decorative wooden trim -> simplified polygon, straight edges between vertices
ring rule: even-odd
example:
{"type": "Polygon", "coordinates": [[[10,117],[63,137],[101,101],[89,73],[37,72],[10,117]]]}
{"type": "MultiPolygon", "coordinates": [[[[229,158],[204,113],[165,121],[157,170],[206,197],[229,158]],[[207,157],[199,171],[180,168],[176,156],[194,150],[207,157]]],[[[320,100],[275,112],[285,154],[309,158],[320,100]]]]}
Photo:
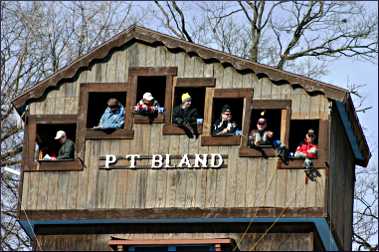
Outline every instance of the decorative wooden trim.
{"type": "Polygon", "coordinates": [[[263,158],[272,157],[276,157],[276,151],[271,147],[264,147],[260,149],[251,148],[246,146],[241,146],[240,150],[239,151],[239,156],[242,157],[260,157],[258,158],[265,157],[263,158]]]}
{"type": "Polygon", "coordinates": [[[26,210],[27,218],[24,213],[21,213],[20,220],[26,220],[28,218],[35,221],[40,220],[61,220],[84,219],[143,219],[178,218],[236,218],[279,217],[326,217],[322,207],[288,208],[263,207],[249,208],[234,207],[232,208],[206,208],[202,209],[198,208],[151,208],[129,209],[87,209],[65,210],[26,210]]]}
{"type": "Polygon", "coordinates": [[[176,87],[190,87],[194,88],[199,87],[215,87],[216,81],[216,79],[214,78],[177,78],[176,83],[176,87]]]}
{"type": "Polygon", "coordinates": [[[142,124],[159,123],[164,123],[165,121],[164,113],[158,113],[157,117],[155,117],[150,123],[150,119],[146,116],[141,115],[137,114],[133,114],[134,124],[142,124]]]}
{"type": "Polygon", "coordinates": [[[104,132],[99,130],[87,129],[87,117],[88,111],[89,93],[92,92],[106,93],[119,92],[125,92],[126,96],[126,104],[122,104],[124,105],[126,112],[126,105],[128,102],[129,98],[128,87],[128,83],[121,83],[117,82],[107,83],[102,83],[95,82],[91,83],[81,83],[80,85],[79,108],[77,134],[77,152],[79,157],[84,161],[85,145],[85,139],[128,139],[133,138],[133,132],[131,128],[133,128],[126,123],[129,123],[127,113],[125,117],[124,129],[117,129],[110,134],[104,132]]]}
{"type": "MultiPolygon", "coordinates": [[[[291,160],[288,165],[285,165],[280,159],[278,162],[278,169],[304,169],[304,160],[291,160]]],[[[313,162],[313,166],[317,169],[325,169],[327,168],[325,162],[321,161],[323,160],[315,159],[313,162]]]]}
{"type": "MultiPolygon", "coordinates": [[[[77,124],[77,115],[28,115],[26,130],[27,139],[25,143],[26,144],[25,155],[25,159],[23,162],[23,172],[46,171],[79,171],[84,169],[79,159],[69,160],[43,161],[34,161],[34,155],[35,145],[37,130],[37,124],[77,124]]],[[[78,150],[79,146],[78,139],[80,138],[78,135],[78,126],[76,129],[75,150],[76,148],[75,154],[78,158],[78,150]]]]}
{"type": "Polygon", "coordinates": [[[133,75],[144,76],[160,76],[167,75],[176,76],[177,74],[177,67],[129,67],[129,74],[133,75]]]}
{"type": "Polygon", "coordinates": [[[88,140],[92,140],[111,139],[133,139],[134,135],[134,131],[133,130],[121,129],[116,129],[111,133],[107,133],[101,130],[89,129],[87,129],[85,133],[85,139],[88,140]]]}
{"type": "Polygon", "coordinates": [[[74,160],[58,160],[50,161],[40,160],[36,162],[34,162],[34,166],[30,169],[26,169],[23,171],[28,172],[41,172],[50,171],[48,172],[57,171],[79,171],[83,170],[83,168],[80,160],[76,159],[74,160]]]}
{"type": "MultiPolygon", "coordinates": [[[[185,135],[185,131],[183,129],[172,124],[168,124],[170,125],[164,125],[162,129],[162,134],[165,135],[185,135]]],[[[202,134],[203,124],[199,124],[198,123],[197,128],[199,135],[202,134]]]]}
{"type": "Polygon", "coordinates": [[[214,89],[214,98],[250,98],[250,100],[252,99],[253,95],[253,89],[251,88],[216,88],[218,89],[214,89]]]}
{"type": "Polygon", "coordinates": [[[251,105],[251,109],[286,109],[290,110],[291,108],[292,101],[290,100],[275,100],[269,99],[271,100],[267,100],[261,99],[263,100],[257,100],[253,99],[251,105]]]}
{"type": "Polygon", "coordinates": [[[201,136],[201,145],[204,146],[223,146],[240,145],[241,140],[241,136],[201,136]]]}

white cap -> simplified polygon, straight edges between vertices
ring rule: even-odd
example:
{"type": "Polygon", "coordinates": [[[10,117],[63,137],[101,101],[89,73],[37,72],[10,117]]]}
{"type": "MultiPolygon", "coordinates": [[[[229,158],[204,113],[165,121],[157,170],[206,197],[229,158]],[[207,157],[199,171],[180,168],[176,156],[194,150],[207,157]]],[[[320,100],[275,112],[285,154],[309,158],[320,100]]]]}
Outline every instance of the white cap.
{"type": "Polygon", "coordinates": [[[152,101],[154,98],[150,92],[146,92],[145,94],[144,92],[143,99],[148,101],[152,101]]]}
{"type": "Polygon", "coordinates": [[[57,140],[61,138],[67,134],[62,130],[59,130],[59,132],[58,130],[54,139],[57,140]]]}

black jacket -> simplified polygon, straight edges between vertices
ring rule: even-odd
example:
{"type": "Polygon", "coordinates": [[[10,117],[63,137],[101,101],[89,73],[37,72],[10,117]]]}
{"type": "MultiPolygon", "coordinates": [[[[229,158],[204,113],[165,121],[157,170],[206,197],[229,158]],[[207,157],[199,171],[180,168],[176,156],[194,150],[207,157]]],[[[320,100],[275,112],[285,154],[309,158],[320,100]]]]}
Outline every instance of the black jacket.
{"type": "Polygon", "coordinates": [[[181,125],[185,124],[183,123],[196,124],[196,119],[200,117],[198,113],[196,108],[191,107],[187,109],[182,109],[180,104],[179,106],[174,107],[173,112],[173,123],[180,125],[181,125]]]}
{"type": "Polygon", "coordinates": [[[221,135],[235,135],[237,129],[237,125],[234,121],[230,121],[230,122],[225,121],[221,123],[221,121],[222,120],[218,119],[214,122],[212,130],[212,132],[213,135],[219,135],[219,133],[223,130],[228,127],[228,124],[230,124],[230,131],[227,133],[221,135]]]}

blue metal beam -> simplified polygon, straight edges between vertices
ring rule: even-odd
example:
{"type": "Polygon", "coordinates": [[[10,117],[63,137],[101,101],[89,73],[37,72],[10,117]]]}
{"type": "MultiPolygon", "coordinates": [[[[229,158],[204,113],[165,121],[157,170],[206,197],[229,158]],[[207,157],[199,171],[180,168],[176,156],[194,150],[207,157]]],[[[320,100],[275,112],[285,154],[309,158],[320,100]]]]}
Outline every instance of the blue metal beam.
{"type": "Polygon", "coordinates": [[[55,225],[70,224],[74,225],[91,224],[142,224],[159,223],[163,224],[168,223],[247,223],[251,222],[256,223],[270,223],[274,222],[287,223],[312,223],[314,224],[323,244],[324,248],[328,251],[338,251],[338,248],[329,226],[324,218],[164,218],[160,219],[95,219],[63,220],[49,220],[23,221],[19,221],[21,225],[29,236],[29,237],[34,238],[34,225],[55,225]]]}

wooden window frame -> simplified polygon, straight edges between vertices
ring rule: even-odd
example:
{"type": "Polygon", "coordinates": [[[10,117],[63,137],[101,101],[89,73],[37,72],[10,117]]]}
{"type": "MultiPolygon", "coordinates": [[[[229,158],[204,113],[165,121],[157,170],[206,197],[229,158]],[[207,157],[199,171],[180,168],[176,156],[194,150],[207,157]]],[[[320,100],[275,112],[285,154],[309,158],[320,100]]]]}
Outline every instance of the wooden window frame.
{"type": "Polygon", "coordinates": [[[233,247],[236,245],[233,239],[227,238],[220,238],[216,239],[148,239],[144,240],[122,239],[109,240],[108,245],[115,251],[128,251],[127,248],[137,246],[168,246],[203,245],[207,245],[214,246],[214,251],[223,251],[222,246],[228,245],[233,247]]]}
{"type": "MultiPolygon", "coordinates": [[[[205,88],[206,91],[208,87],[209,88],[214,88],[216,83],[216,79],[212,77],[206,78],[208,77],[203,77],[205,78],[174,78],[174,81],[172,91],[172,110],[174,107],[174,103],[175,91],[177,87],[182,88],[188,87],[189,88],[205,88]]],[[[165,135],[185,135],[185,131],[181,128],[176,126],[172,123],[172,114],[169,121],[169,124],[165,124],[162,129],[162,134],[165,135]]],[[[197,129],[200,136],[202,134],[203,124],[199,125],[197,125],[198,127],[197,129]]],[[[204,108],[204,114],[205,112],[205,106],[204,108]]],[[[204,102],[205,105],[205,99],[203,102],[204,102]]]]}
{"type": "MultiPolygon", "coordinates": [[[[318,141],[318,157],[313,162],[313,166],[318,169],[326,169],[328,165],[329,151],[329,120],[325,119],[293,119],[296,120],[319,120],[318,141]]],[[[298,159],[290,161],[288,165],[286,165],[280,160],[278,161],[277,168],[280,169],[304,169],[304,160],[302,159],[298,159]]]]}
{"type": "Polygon", "coordinates": [[[133,121],[136,124],[164,123],[165,125],[169,124],[171,116],[171,107],[173,79],[177,74],[177,67],[129,67],[128,77],[128,81],[129,85],[128,94],[130,99],[127,99],[126,113],[131,116],[126,116],[126,125],[129,125],[132,130],[133,121]],[[154,76],[165,76],[166,78],[165,96],[164,113],[159,113],[157,117],[151,122],[147,116],[138,115],[133,113],[133,108],[137,101],[137,96],[138,76],[145,76],[143,77],[154,76]]]}
{"type": "Polygon", "coordinates": [[[206,99],[204,116],[203,133],[201,137],[201,146],[223,146],[240,145],[242,137],[243,136],[247,136],[249,127],[250,117],[250,113],[246,113],[247,108],[250,108],[253,95],[253,89],[251,88],[210,88],[206,90],[206,99]],[[222,98],[226,99],[231,98],[241,98],[243,99],[242,124],[241,128],[242,130],[242,136],[217,136],[212,136],[211,133],[212,122],[213,106],[213,100],[222,98]]]}
{"type": "Polygon", "coordinates": [[[27,119],[24,144],[24,152],[23,171],[28,172],[60,171],[77,171],[84,170],[78,153],[80,143],[79,142],[77,119],[77,115],[28,115],[27,119]],[[34,160],[35,152],[35,147],[37,132],[37,124],[76,124],[76,139],[72,140],[75,141],[75,156],[73,160],[60,160],[50,161],[38,160],[34,160]]]}
{"type": "MultiPolygon", "coordinates": [[[[246,112],[251,115],[252,111],[257,109],[259,110],[268,109],[272,109],[281,110],[281,134],[280,139],[287,147],[289,142],[289,136],[291,113],[291,108],[292,100],[281,100],[272,99],[268,100],[252,100],[250,110],[246,112]]],[[[239,153],[239,157],[273,157],[277,156],[274,148],[270,147],[262,147],[261,150],[251,148],[247,146],[248,142],[248,137],[249,131],[246,136],[248,136],[243,138],[239,153]]],[[[249,125],[250,127],[250,120],[249,125]]]]}

